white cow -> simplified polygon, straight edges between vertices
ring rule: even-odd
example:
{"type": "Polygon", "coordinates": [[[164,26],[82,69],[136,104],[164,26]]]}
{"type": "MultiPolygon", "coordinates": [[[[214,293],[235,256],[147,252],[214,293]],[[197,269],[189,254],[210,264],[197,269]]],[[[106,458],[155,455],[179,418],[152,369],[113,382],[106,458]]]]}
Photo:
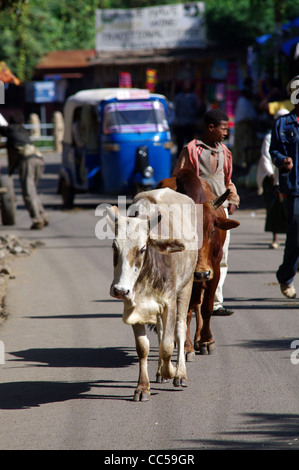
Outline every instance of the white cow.
{"type": "Polygon", "coordinates": [[[156,324],[159,338],[159,361],[157,375],[157,382],[174,377],[174,386],[187,386],[187,378],[184,351],[184,345],[186,334],[186,320],[193,282],[193,276],[198,254],[197,221],[195,204],[191,199],[170,189],[166,188],[139,193],[132,202],[136,217],[120,216],[116,206],[108,210],[108,218],[115,219],[115,238],[113,244],[114,268],[114,277],[110,291],[111,296],[124,301],[123,322],[133,326],[139,362],[139,378],[134,397],[134,401],[148,401],[150,394],[150,385],[147,369],[147,359],[149,352],[149,341],[146,335],[145,324],[156,324]],[[175,340],[178,348],[177,368],[174,368],[171,362],[175,340]],[[152,217],[153,209],[156,210],[156,216],[152,217]],[[156,218],[156,230],[153,222],[156,218]]]}

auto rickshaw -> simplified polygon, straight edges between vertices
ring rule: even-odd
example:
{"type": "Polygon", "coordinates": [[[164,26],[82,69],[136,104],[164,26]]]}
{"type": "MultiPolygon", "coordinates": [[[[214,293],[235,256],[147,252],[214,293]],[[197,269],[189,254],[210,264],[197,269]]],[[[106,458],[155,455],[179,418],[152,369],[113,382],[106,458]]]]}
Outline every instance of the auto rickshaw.
{"type": "Polygon", "coordinates": [[[127,194],[133,195],[140,191],[154,188],[159,181],[170,176],[171,168],[171,149],[172,143],[169,122],[169,111],[167,99],[163,95],[151,93],[147,90],[132,88],[107,88],[99,89],[81,90],[67,99],[64,109],[64,132],[62,162],[60,174],[60,191],[65,206],[71,206],[76,193],[91,192],[114,195],[127,194]],[[80,135],[78,144],[78,131],[80,135]]]}

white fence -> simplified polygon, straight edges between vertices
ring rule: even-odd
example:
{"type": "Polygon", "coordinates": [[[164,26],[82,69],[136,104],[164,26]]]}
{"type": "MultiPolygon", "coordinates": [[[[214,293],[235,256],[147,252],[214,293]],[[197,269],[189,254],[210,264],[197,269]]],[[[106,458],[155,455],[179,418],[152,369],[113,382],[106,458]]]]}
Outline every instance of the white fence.
{"type": "MultiPolygon", "coordinates": [[[[63,121],[61,120],[57,122],[49,123],[24,124],[24,126],[30,133],[30,140],[42,151],[55,151],[62,152],[62,143],[64,128],[63,121]]],[[[1,136],[0,137],[0,143],[6,142],[6,138],[1,136]]],[[[0,150],[0,154],[6,153],[6,148],[0,150]]]]}

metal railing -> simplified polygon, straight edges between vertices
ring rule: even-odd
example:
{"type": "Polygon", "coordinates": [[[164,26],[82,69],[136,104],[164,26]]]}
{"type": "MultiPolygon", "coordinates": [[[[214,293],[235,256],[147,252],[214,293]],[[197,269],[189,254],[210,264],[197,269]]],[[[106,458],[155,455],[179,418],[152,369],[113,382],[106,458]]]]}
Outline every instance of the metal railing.
{"type": "Polygon", "coordinates": [[[53,150],[54,148],[54,137],[53,133],[54,129],[54,124],[51,123],[47,124],[42,124],[42,123],[37,125],[35,124],[25,124],[24,127],[31,132],[30,139],[40,150],[53,150]],[[38,131],[38,134],[40,131],[40,135],[36,136],[32,131],[34,131],[34,130],[38,131]],[[47,131],[51,129],[51,133],[52,134],[48,135],[47,131]]]}
{"type": "MultiPolygon", "coordinates": [[[[42,151],[50,151],[55,150],[54,126],[54,124],[50,123],[44,124],[24,124],[25,128],[30,131],[30,140],[42,151]]],[[[6,142],[6,137],[0,137],[0,142],[6,142]]],[[[7,149],[0,149],[0,153],[5,153],[7,149]]]]}

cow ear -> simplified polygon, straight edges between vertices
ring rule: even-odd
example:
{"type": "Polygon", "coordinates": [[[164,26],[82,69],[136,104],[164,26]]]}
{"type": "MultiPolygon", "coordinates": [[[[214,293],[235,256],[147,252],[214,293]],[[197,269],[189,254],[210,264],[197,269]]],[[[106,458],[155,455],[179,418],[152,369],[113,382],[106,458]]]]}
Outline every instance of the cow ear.
{"type": "Polygon", "coordinates": [[[222,230],[229,230],[238,227],[240,224],[241,223],[235,220],[218,216],[215,220],[215,226],[222,230]]]}
{"type": "Polygon", "coordinates": [[[149,239],[149,244],[155,248],[155,249],[161,253],[172,253],[182,251],[186,250],[185,249],[185,245],[180,241],[176,239],[165,239],[167,240],[159,239],[149,239]]]}

